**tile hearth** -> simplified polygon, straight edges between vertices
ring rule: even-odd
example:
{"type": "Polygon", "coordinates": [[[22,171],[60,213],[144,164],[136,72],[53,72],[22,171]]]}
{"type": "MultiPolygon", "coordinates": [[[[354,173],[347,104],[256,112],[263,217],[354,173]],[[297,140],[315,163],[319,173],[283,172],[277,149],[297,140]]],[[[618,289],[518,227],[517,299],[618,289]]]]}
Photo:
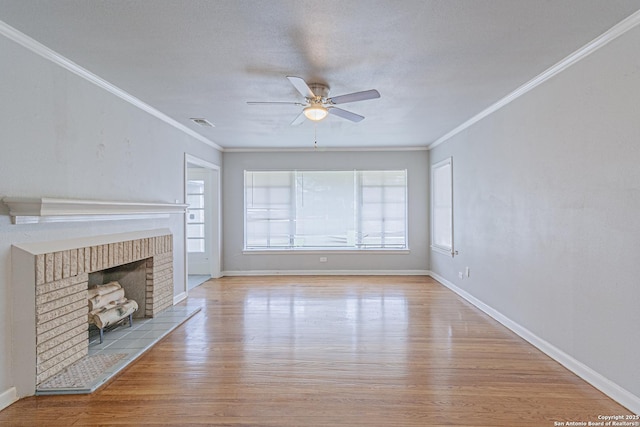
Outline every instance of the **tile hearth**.
{"type": "MultiPolygon", "coordinates": [[[[87,394],[94,391],[117,374],[134,360],[175,329],[200,311],[200,308],[180,306],[173,306],[152,318],[134,319],[133,326],[129,327],[127,322],[104,335],[104,342],[99,344],[99,335],[95,334],[90,337],[88,355],[83,365],[89,364],[91,367],[74,369],[75,364],[48,381],[38,386],[36,395],[74,394],[87,394]],[[96,366],[103,367],[104,372],[95,372],[96,366]],[[97,362],[92,364],[91,358],[96,356],[97,362]],[[112,359],[105,363],[101,359],[112,359]]],[[[75,363],[81,364],[83,359],[75,363]]]]}

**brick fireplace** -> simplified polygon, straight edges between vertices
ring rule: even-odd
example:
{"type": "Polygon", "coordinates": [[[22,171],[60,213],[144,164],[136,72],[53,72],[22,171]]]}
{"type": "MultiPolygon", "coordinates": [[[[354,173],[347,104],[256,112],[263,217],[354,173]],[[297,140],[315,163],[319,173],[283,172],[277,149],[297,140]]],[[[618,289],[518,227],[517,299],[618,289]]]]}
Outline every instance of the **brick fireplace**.
{"type": "Polygon", "coordinates": [[[12,248],[14,307],[20,307],[14,314],[14,358],[19,357],[15,374],[19,395],[31,395],[39,384],[52,377],[88,354],[88,320],[87,291],[90,279],[90,274],[139,261],[144,265],[143,293],[145,301],[141,301],[145,317],[153,317],[173,305],[173,242],[171,233],[166,229],[130,233],[116,234],[63,241],[16,245],[12,248]]]}

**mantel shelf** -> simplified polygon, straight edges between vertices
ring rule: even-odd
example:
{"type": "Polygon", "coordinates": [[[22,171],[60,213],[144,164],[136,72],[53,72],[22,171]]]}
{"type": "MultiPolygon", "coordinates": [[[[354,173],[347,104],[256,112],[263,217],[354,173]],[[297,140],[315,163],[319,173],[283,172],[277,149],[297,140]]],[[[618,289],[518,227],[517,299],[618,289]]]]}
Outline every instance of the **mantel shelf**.
{"type": "Polygon", "coordinates": [[[134,219],[164,216],[171,214],[181,214],[186,212],[187,204],[107,201],[76,199],[6,197],[1,200],[9,207],[9,213],[13,224],[24,224],[46,222],[63,222],[86,221],[125,219],[134,219]]]}

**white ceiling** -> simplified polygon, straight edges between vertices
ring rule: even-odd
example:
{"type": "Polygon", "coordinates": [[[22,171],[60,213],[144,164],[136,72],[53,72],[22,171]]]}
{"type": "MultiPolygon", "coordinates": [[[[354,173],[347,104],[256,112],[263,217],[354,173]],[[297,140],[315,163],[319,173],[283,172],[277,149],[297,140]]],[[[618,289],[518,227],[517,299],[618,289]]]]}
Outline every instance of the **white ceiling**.
{"type": "Polygon", "coordinates": [[[314,125],[309,121],[295,128],[289,125],[301,109],[295,106],[248,106],[245,101],[304,101],[285,77],[291,75],[330,85],[332,96],[374,88],[379,90],[382,98],[340,106],[367,117],[358,124],[331,115],[317,125],[318,147],[423,147],[455,128],[601,34],[640,8],[640,0],[355,0],[217,0],[0,0],[1,20],[225,148],[299,148],[314,146],[314,125]],[[192,117],[203,117],[215,124],[215,128],[202,128],[188,121],[192,117]]]}

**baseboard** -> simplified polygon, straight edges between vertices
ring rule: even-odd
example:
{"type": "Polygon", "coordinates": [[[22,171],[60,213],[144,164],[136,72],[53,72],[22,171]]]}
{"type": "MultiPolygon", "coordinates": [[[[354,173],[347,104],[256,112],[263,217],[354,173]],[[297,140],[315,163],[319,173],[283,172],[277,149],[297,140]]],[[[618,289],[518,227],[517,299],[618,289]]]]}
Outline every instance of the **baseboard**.
{"type": "Polygon", "coordinates": [[[428,276],[429,270],[248,270],[246,271],[223,271],[221,276],[275,276],[279,275],[286,276],[334,276],[338,275],[351,276],[355,275],[360,276],[384,276],[389,275],[400,276],[404,275],[409,276],[421,275],[428,276]]]}
{"type": "Polygon", "coordinates": [[[11,405],[13,403],[18,400],[17,393],[17,389],[14,387],[12,387],[7,390],[1,393],[0,394],[0,411],[11,405]]]}
{"type": "Polygon", "coordinates": [[[509,329],[528,342],[590,384],[635,414],[640,414],[640,397],[633,394],[556,347],[510,319],[438,274],[430,271],[429,275],[448,288],[509,329]]]}
{"type": "Polygon", "coordinates": [[[187,298],[187,293],[185,292],[183,292],[179,294],[174,296],[173,299],[173,305],[175,305],[179,303],[187,298]]]}

